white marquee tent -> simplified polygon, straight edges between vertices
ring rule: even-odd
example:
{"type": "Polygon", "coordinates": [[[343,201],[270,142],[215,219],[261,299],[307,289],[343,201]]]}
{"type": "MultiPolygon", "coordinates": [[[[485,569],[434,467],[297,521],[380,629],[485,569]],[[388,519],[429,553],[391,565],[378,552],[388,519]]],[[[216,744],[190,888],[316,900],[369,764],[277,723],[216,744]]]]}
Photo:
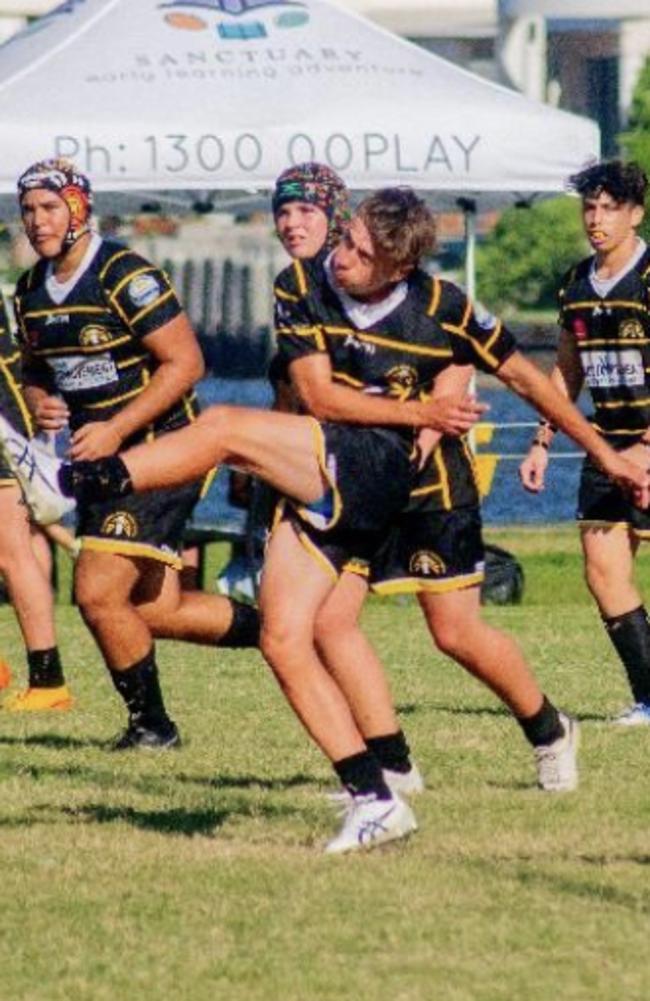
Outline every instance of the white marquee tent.
{"type": "Polygon", "coordinates": [[[216,196],[230,204],[244,192],[265,190],[288,164],[314,158],[332,164],[356,190],[403,182],[431,192],[439,206],[450,206],[461,195],[484,207],[503,199],[561,190],[567,175],[598,154],[598,129],[592,122],[528,100],[514,92],[476,77],[325,0],[69,0],[0,47],[0,206],[8,207],[18,173],[32,161],[46,155],[68,155],[92,175],[97,192],[132,192],[183,193],[192,202],[216,196]]]}

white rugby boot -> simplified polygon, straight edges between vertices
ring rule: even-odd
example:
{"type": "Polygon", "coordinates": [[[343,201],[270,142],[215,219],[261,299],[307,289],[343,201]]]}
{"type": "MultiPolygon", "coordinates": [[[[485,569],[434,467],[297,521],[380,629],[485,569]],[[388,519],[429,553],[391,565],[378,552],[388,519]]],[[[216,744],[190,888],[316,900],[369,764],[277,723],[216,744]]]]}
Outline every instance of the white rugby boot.
{"type": "Polygon", "coordinates": [[[0,449],[23,494],[24,499],[33,520],[36,524],[47,525],[60,521],[64,515],[74,510],[76,506],[75,500],[64,495],[58,483],[58,473],[63,463],[47,446],[36,439],[29,440],[19,432],[0,413],[0,449]]]}
{"type": "Polygon", "coordinates": [[[560,711],[559,717],[564,730],[563,735],[551,744],[534,747],[534,753],[537,772],[537,783],[539,788],[548,792],[558,792],[571,791],[577,788],[578,782],[577,755],[579,744],[579,725],[577,721],[560,711]]]}
{"type": "Polygon", "coordinates": [[[345,810],[342,828],[336,836],[325,846],[325,854],[340,854],[369,849],[391,841],[406,837],[417,830],[417,823],[411,808],[397,796],[392,795],[390,799],[378,799],[375,794],[351,797],[345,810]]]}

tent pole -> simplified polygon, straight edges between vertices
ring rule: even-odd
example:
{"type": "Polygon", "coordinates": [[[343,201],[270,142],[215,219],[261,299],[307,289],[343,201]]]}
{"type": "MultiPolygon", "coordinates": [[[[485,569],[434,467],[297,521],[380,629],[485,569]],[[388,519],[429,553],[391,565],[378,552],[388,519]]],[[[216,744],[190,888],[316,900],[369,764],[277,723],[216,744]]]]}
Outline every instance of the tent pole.
{"type": "Polygon", "coordinates": [[[476,297],[476,203],[473,199],[459,198],[458,203],[463,212],[464,222],[465,250],[465,286],[468,297],[473,301],[476,297]]]}
{"type": "MultiPolygon", "coordinates": [[[[464,271],[465,287],[468,298],[473,302],[476,296],[476,203],[473,199],[465,198],[458,198],[457,203],[463,213],[465,246],[465,266],[464,271]]],[[[473,429],[469,432],[468,439],[471,450],[476,452],[476,435],[473,429]]],[[[473,373],[468,389],[471,395],[475,395],[477,391],[476,382],[476,377],[473,373]]]]}

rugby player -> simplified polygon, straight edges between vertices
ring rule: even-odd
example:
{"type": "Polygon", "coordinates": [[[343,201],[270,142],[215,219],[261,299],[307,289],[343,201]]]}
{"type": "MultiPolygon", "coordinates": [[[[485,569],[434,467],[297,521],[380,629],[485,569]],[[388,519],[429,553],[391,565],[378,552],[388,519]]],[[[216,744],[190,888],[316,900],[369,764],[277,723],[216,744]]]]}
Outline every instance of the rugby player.
{"type": "MultiPolygon", "coordinates": [[[[39,427],[55,433],[68,424],[71,432],[70,458],[89,461],[112,455],[127,444],[151,439],[194,422],[198,411],[193,386],[204,370],[197,339],[164,273],[125,246],[103,239],[90,228],[92,193],[89,179],[66,160],[46,160],[27,168],[17,183],[24,230],[40,261],[19,279],[14,302],[23,352],[25,397],[39,427]]],[[[154,491],[144,496],[78,505],[80,552],[75,568],[75,593],[79,608],[101,651],[113,683],[128,709],[128,726],[114,744],[115,749],[173,747],[179,742],[178,730],[166,711],[160,687],[152,637],[180,639],[208,645],[256,645],[258,638],[257,612],[221,596],[179,590],[179,546],[182,531],[201,490],[200,477],[174,489],[154,491]]]]}
{"type": "MultiPolygon", "coordinates": [[[[412,192],[392,190],[375,197],[400,206],[396,238],[390,249],[369,237],[370,216],[361,209],[331,260],[332,285],[322,262],[314,261],[315,275],[306,282],[310,294],[301,298],[290,284],[285,292],[291,321],[281,340],[293,369],[300,361],[306,342],[329,343],[329,352],[320,351],[318,360],[342,375],[330,388],[327,419],[223,406],[211,407],[191,425],[107,458],[63,464],[38,456],[2,421],[0,436],[32,506],[53,516],[65,497],[76,497],[82,504],[190,482],[217,463],[226,462],[259,475],[285,496],[284,509],[270,539],[261,587],[262,649],[295,713],[332,763],[351,800],[340,832],[327,846],[329,852],[344,852],[405,836],[417,827],[411,809],[386,785],[379,762],[367,747],[343,692],[319,655],[314,638],[314,624],[342,569],[352,558],[370,560],[408,500],[414,463],[414,428],[443,426],[449,412],[466,412],[470,421],[481,411],[475,402],[427,398],[432,382],[449,364],[472,365],[495,374],[594,454],[610,475],[648,500],[648,476],[608,447],[579,413],[516,348],[513,338],[500,324],[478,322],[463,294],[451,285],[443,314],[431,325],[394,323],[389,334],[374,333],[398,305],[404,284],[419,295],[424,313],[437,305],[436,285],[416,265],[435,237],[434,218],[412,192]],[[364,305],[376,305],[372,335],[354,334],[326,321],[343,316],[342,302],[348,297],[364,305]],[[25,452],[40,470],[38,476],[25,476],[25,452]],[[411,225],[403,226],[405,208],[411,225]]],[[[547,747],[550,773],[561,756],[575,770],[575,729],[570,720],[562,721],[551,705],[540,709],[545,724],[554,712],[562,735],[547,747]]],[[[308,276],[312,266],[304,265],[297,274],[308,276]]]]}
{"type": "MultiPolygon", "coordinates": [[[[354,562],[343,570],[336,587],[321,609],[316,624],[316,639],[320,654],[345,694],[367,746],[379,761],[388,784],[399,793],[410,795],[423,791],[424,785],[420,771],[411,760],[409,746],[398,720],[385,671],[375,651],[359,625],[359,616],[368,591],[368,567],[354,562]]],[[[295,260],[302,261],[331,252],[343,236],[350,219],[349,194],[342,179],[327,165],[309,162],[288,168],[277,178],[272,203],[276,232],[286,251],[295,260]]],[[[299,395],[293,392],[286,359],[279,353],[271,364],[271,377],[281,409],[301,410],[299,395]]],[[[444,443],[434,452],[441,434],[424,428],[418,436],[422,467],[427,471],[439,469],[443,449],[456,450],[457,445],[444,443]]],[[[467,389],[472,370],[468,367],[451,366],[436,381],[436,392],[461,398],[467,389]]],[[[468,425],[464,419],[461,424],[451,425],[447,429],[454,435],[466,430],[468,425]]],[[[283,291],[277,288],[277,310],[283,309],[283,291]]]]}
{"type": "MultiPolygon", "coordinates": [[[[2,709],[15,712],[69,709],[73,703],[71,692],[65,680],[56,638],[53,593],[51,585],[51,556],[49,544],[42,531],[30,522],[28,509],[23,502],[20,488],[6,463],[0,459],[0,569],[25,643],[28,669],[28,684],[26,689],[14,693],[4,700],[2,709]]],[[[29,438],[32,434],[32,422],[21,388],[20,352],[12,337],[3,300],[0,296],[0,405],[2,412],[29,438]]]]}
{"type": "MultiPolygon", "coordinates": [[[[594,165],[569,178],[571,187],[580,196],[583,226],[594,253],[571,269],[564,278],[559,295],[559,323],[561,330],[556,363],[550,377],[559,392],[574,401],[585,383],[595,411],[590,421],[596,433],[642,469],[648,469],[650,442],[650,249],[636,232],[643,219],[649,180],[639,165],[615,160],[594,165]]],[[[584,560],[586,582],[600,612],[604,627],[626,672],[634,702],[613,720],[623,726],[650,725],[650,625],[643,599],[633,578],[634,559],[641,541],[650,538],[650,514],[634,505],[627,494],[588,455],[582,465],[577,515],[584,560]]],[[[543,420],[520,469],[522,484],[533,493],[543,490],[555,425],[543,420]]]]}

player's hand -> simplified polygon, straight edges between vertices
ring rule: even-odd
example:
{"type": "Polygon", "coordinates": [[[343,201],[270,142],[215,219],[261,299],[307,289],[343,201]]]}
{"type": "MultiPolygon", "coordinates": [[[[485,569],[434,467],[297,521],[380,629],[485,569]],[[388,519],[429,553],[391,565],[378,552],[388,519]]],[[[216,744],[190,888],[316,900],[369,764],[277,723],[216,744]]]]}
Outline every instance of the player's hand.
{"type": "Polygon", "coordinates": [[[70,458],[75,461],[86,460],[93,460],[112,455],[118,452],[122,444],[122,439],[110,422],[92,422],[84,425],[72,435],[69,453],[70,458]]]}
{"type": "Polygon", "coordinates": [[[548,450],[538,445],[533,445],[519,467],[519,474],[521,482],[524,488],[530,492],[535,493],[539,493],[544,489],[545,483],[545,475],[549,460],[548,450]]]}
{"type": "Polygon", "coordinates": [[[60,397],[52,395],[41,396],[35,405],[34,416],[39,429],[52,432],[56,432],[61,430],[67,425],[69,418],[69,411],[67,405],[60,397]]]}
{"type": "Polygon", "coordinates": [[[631,494],[634,504],[641,509],[646,509],[650,504],[650,475],[647,469],[647,459],[643,466],[629,456],[635,446],[622,453],[614,453],[614,457],[609,459],[604,469],[607,475],[619,485],[622,489],[631,494]]]}
{"type": "Polygon", "coordinates": [[[460,400],[456,397],[444,396],[432,397],[422,404],[424,408],[424,424],[446,435],[458,436],[468,432],[477,421],[486,413],[489,408],[487,404],[479,403],[475,397],[467,395],[460,400]]]}

